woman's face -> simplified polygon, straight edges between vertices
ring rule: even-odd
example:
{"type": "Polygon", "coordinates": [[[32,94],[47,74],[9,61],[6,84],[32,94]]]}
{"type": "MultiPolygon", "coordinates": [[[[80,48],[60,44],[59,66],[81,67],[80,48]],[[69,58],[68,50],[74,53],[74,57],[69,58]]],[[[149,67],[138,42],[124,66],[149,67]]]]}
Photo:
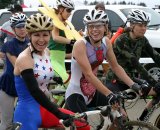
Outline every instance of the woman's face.
{"type": "Polygon", "coordinates": [[[133,28],[133,34],[134,34],[136,38],[143,37],[145,33],[147,28],[147,24],[142,23],[144,24],[140,23],[135,23],[137,24],[133,24],[131,27],[133,28]]]}
{"type": "Polygon", "coordinates": [[[91,23],[87,25],[87,28],[89,36],[93,39],[91,40],[97,41],[101,40],[103,38],[104,34],[106,31],[106,27],[104,23],[99,22],[97,23],[91,23]]]}
{"type": "Polygon", "coordinates": [[[21,38],[25,38],[27,34],[26,30],[25,30],[24,26],[22,27],[15,27],[14,30],[16,35],[21,38]]]}
{"type": "Polygon", "coordinates": [[[36,50],[41,51],[43,51],[48,45],[48,41],[49,43],[50,37],[51,35],[49,31],[38,31],[40,32],[35,32],[30,35],[30,38],[32,43],[36,50]]]}
{"type": "Polygon", "coordinates": [[[72,9],[68,8],[64,8],[61,10],[61,14],[64,20],[67,20],[70,15],[71,15],[72,9]]]}

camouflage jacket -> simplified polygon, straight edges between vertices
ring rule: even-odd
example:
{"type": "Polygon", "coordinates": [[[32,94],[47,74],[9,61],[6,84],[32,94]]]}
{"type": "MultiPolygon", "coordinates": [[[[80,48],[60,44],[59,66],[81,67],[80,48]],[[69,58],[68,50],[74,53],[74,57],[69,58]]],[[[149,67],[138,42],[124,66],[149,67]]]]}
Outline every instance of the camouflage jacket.
{"type": "MultiPolygon", "coordinates": [[[[129,33],[124,33],[118,37],[113,45],[113,49],[117,59],[118,63],[123,67],[126,72],[131,78],[136,77],[140,74],[143,78],[147,80],[150,84],[154,85],[156,83],[154,79],[150,76],[143,66],[139,63],[139,60],[142,54],[143,53],[147,55],[152,58],[157,65],[160,66],[160,55],[157,51],[153,49],[146,37],[140,38],[136,40],[132,40],[129,35],[129,33]]],[[[120,81],[112,71],[111,68],[108,72],[107,76],[107,80],[118,80],[120,81]]]]}

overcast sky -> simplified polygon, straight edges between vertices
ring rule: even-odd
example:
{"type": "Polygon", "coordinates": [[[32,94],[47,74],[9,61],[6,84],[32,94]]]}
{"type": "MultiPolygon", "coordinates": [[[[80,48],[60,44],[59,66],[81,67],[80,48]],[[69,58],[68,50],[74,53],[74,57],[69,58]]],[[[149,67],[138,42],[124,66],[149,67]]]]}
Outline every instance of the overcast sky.
{"type": "MultiPolygon", "coordinates": [[[[138,3],[142,2],[147,3],[145,4],[149,7],[156,7],[154,6],[159,4],[160,6],[160,0],[95,0],[98,1],[102,1],[106,3],[106,1],[110,1],[108,2],[113,3],[116,1],[116,2],[125,1],[128,3],[129,2],[133,2],[137,4],[138,3]]],[[[31,4],[32,6],[33,7],[37,7],[39,5],[39,1],[37,0],[24,0],[24,3],[29,7],[31,4]]],[[[56,0],[44,0],[48,5],[53,6],[53,5],[56,0]]],[[[84,0],[74,0],[75,4],[75,6],[82,5],[82,4],[84,0]]],[[[89,3],[92,2],[96,1],[94,0],[88,0],[89,3]]]]}

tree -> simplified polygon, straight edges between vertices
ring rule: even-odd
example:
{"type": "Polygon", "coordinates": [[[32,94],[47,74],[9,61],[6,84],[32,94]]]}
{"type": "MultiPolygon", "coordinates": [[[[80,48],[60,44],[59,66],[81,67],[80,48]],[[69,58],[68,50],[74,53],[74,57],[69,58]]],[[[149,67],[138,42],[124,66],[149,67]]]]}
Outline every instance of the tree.
{"type": "Polygon", "coordinates": [[[128,2],[128,5],[134,5],[136,4],[132,2],[128,2]]]}
{"type": "Polygon", "coordinates": [[[141,1],[138,5],[146,7],[146,4],[142,2],[141,1]]]}
{"type": "Polygon", "coordinates": [[[115,5],[118,3],[116,1],[113,3],[111,4],[115,5]]]}
{"type": "Polygon", "coordinates": [[[119,2],[118,4],[122,5],[126,5],[126,2],[124,1],[119,2]]]}
{"type": "Polygon", "coordinates": [[[96,5],[98,2],[95,0],[95,1],[90,3],[90,5],[96,5]]]}
{"type": "Polygon", "coordinates": [[[0,0],[0,9],[3,9],[9,7],[10,3],[11,5],[11,0],[0,0]]]}
{"type": "Polygon", "coordinates": [[[86,0],[84,0],[84,5],[88,5],[88,1],[86,0]]]}
{"type": "Polygon", "coordinates": [[[25,2],[22,0],[0,0],[0,9],[8,8],[13,4],[23,4],[25,2]]]}
{"type": "Polygon", "coordinates": [[[106,5],[110,5],[110,2],[108,1],[107,0],[106,5]]]}

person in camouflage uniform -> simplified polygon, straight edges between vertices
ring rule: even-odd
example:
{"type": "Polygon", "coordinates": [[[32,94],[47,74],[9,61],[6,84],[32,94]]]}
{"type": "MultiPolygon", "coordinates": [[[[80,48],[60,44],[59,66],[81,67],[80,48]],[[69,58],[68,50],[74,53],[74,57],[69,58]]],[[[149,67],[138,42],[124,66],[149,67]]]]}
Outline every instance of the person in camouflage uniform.
{"type": "MultiPolygon", "coordinates": [[[[152,58],[157,65],[160,65],[160,55],[157,51],[153,49],[148,40],[144,35],[146,31],[147,27],[147,25],[150,21],[149,16],[144,11],[136,9],[137,10],[132,10],[129,14],[126,22],[130,22],[130,30],[126,31],[119,36],[115,41],[113,45],[113,49],[117,59],[118,63],[123,67],[125,71],[132,79],[136,77],[139,78],[140,76],[146,80],[152,87],[153,85],[152,90],[150,86],[143,94],[145,96],[149,95],[153,95],[158,96],[160,93],[160,82],[158,83],[150,76],[146,70],[139,62],[140,56],[141,58],[142,53],[144,53],[152,58]]],[[[114,73],[110,68],[109,70],[106,77],[106,85],[111,91],[115,93],[119,91],[122,91],[129,88],[129,87],[120,80],[114,73]]],[[[148,111],[151,103],[152,105],[152,99],[145,107],[144,111],[142,113],[139,117],[139,120],[143,120],[145,115],[149,112],[148,111]]]]}
{"type": "MultiPolygon", "coordinates": [[[[130,24],[130,31],[124,33],[119,36],[115,41],[113,45],[113,49],[115,54],[117,58],[118,63],[123,67],[125,71],[133,80],[134,77],[138,77],[137,78],[141,75],[144,79],[148,81],[151,86],[155,86],[156,82],[148,73],[144,67],[139,63],[139,60],[142,54],[143,53],[144,53],[151,57],[157,65],[160,65],[160,54],[156,51],[153,49],[148,40],[144,35],[146,31],[147,27],[147,23],[148,24],[150,20],[149,17],[144,11],[136,9],[137,10],[132,10],[129,14],[127,19],[130,24]]],[[[109,70],[106,77],[106,85],[111,91],[115,92],[122,91],[129,88],[129,87],[122,82],[119,78],[117,78],[113,71],[110,68],[109,70]]],[[[160,87],[154,87],[153,90],[159,93],[160,93],[160,87]]],[[[148,91],[149,92],[150,88],[148,91]]]]}

